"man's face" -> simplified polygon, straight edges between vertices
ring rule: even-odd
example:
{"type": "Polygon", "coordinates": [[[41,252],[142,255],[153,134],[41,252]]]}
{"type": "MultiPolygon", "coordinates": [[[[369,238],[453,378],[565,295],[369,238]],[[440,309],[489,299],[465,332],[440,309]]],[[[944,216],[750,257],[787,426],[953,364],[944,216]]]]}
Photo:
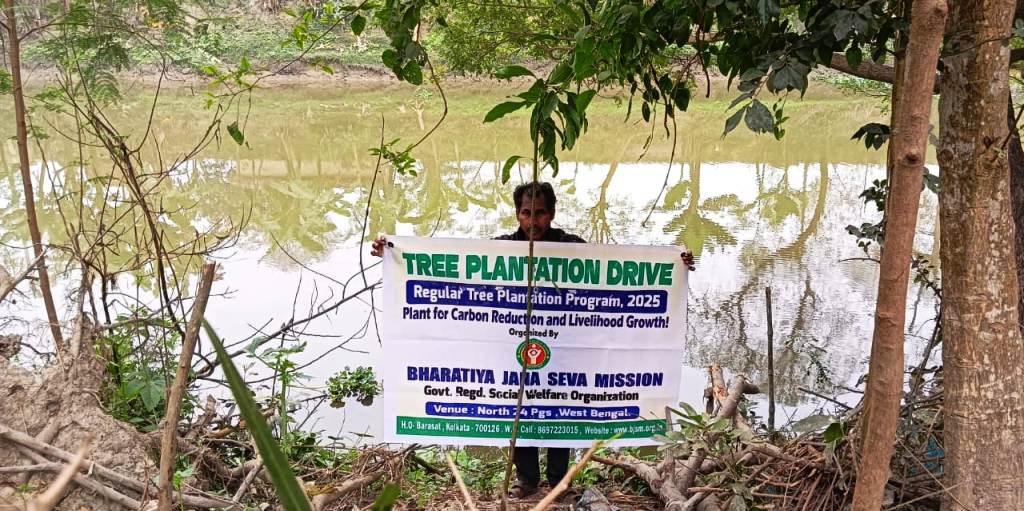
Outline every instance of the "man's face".
{"type": "Polygon", "coordinates": [[[529,240],[539,241],[549,228],[555,212],[547,208],[543,197],[537,197],[523,196],[521,206],[517,212],[517,217],[520,227],[527,236],[529,240]]]}

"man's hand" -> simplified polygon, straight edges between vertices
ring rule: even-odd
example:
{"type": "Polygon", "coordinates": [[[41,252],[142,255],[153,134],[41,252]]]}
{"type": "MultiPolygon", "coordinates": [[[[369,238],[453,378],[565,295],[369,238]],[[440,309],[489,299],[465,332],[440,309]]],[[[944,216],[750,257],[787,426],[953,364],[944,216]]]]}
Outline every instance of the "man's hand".
{"type": "Polygon", "coordinates": [[[373,241],[372,244],[371,255],[378,257],[382,257],[385,245],[389,245],[385,237],[381,236],[373,241]]]}
{"type": "Polygon", "coordinates": [[[681,257],[683,261],[686,265],[690,271],[695,271],[695,263],[692,252],[686,251],[681,253],[681,257]]]}

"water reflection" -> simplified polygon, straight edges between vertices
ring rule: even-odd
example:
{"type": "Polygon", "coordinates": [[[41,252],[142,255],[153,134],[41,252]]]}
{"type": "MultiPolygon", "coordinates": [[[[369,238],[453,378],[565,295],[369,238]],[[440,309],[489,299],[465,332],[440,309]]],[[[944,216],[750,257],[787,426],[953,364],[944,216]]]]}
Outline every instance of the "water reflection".
{"type": "MultiPolygon", "coordinates": [[[[789,132],[783,142],[739,132],[720,138],[724,104],[700,106],[682,118],[675,165],[667,167],[671,149],[665,141],[655,141],[640,163],[643,127],[621,123],[622,110],[606,100],[591,117],[591,131],[574,152],[563,155],[562,174],[550,179],[560,194],[555,223],[596,243],[686,245],[698,257],[698,272],[692,276],[683,399],[697,402],[705,382],[696,368],[714,361],[763,383],[766,346],[764,287],[772,286],[776,337],[776,379],[780,403],[797,407],[804,398],[796,388],[803,385],[829,393],[833,384],[849,384],[864,371],[870,340],[876,276],[873,263],[840,260],[860,253],[844,226],[876,219],[857,197],[864,184],[883,176],[882,156],[848,140],[855,128],[878,114],[862,103],[826,100],[801,102],[792,107],[789,132]]],[[[228,298],[212,301],[209,313],[227,340],[243,339],[268,320],[280,322],[316,293],[325,297],[329,282],[312,287],[308,272],[298,290],[301,265],[343,281],[358,268],[359,243],[379,234],[487,238],[515,229],[511,188],[531,173],[527,165],[514,169],[512,183],[500,183],[500,163],[510,154],[526,154],[525,119],[513,118],[481,126],[482,113],[501,93],[472,91],[453,94],[452,104],[479,102],[479,108],[452,112],[445,126],[415,152],[421,168],[418,177],[397,175],[385,166],[374,176],[375,159],[365,151],[379,141],[379,112],[387,114],[389,137],[410,140],[439,113],[434,106],[398,109],[411,96],[409,90],[361,91],[277,91],[257,101],[245,135],[252,148],[225,143],[180,166],[162,186],[169,245],[229,220],[247,219],[237,246],[223,253],[224,278],[218,285],[233,292],[228,298]]],[[[50,180],[39,164],[33,170],[45,191],[39,199],[43,235],[54,243],[68,242],[56,197],[68,193],[94,211],[117,203],[118,196],[103,193],[110,166],[101,153],[87,149],[80,169],[75,146],[55,136],[47,147],[51,162],[50,180]]],[[[187,149],[191,133],[205,118],[196,101],[178,90],[158,112],[153,132],[166,156],[187,149]]],[[[12,143],[2,145],[0,183],[0,242],[25,245],[24,219],[12,143]]],[[[369,353],[335,353],[307,369],[313,388],[342,367],[375,363],[380,355],[372,329],[356,347],[369,353]]],[[[370,304],[353,302],[353,306],[310,325],[310,331],[346,336],[361,329],[370,304]]],[[[935,197],[925,196],[919,245],[930,251],[935,197]]],[[[376,411],[351,407],[346,429],[373,430],[376,411]]],[[[115,264],[122,272],[133,272],[131,238],[126,236],[115,264]]],[[[333,349],[331,342],[313,337],[303,358],[309,361],[333,349]]],[[[341,427],[342,411],[320,411],[320,427],[333,431],[341,427]]],[[[917,305],[916,325],[928,324],[933,303],[926,293],[917,305]]],[[[125,120],[144,102],[139,97],[125,105],[125,120]]],[[[4,264],[19,252],[4,248],[4,264]]]]}

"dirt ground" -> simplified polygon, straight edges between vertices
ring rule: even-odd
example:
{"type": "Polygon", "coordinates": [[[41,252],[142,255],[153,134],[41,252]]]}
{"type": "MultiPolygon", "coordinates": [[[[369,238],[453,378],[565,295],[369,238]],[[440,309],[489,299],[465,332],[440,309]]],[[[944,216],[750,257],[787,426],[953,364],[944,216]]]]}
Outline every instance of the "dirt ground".
{"type": "MultiPolygon", "coordinates": [[[[91,439],[93,447],[90,459],[101,465],[142,481],[149,480],[156,472],[156,466],[146,448],[144,437],[130,426],[110,417],[103,409],[99,401],[103,371],[103,363],[88,351],[72,364],[69,360],[58,361],[43,371],[42,375],[34,375],[0,357],[0,423],[31,436],[41,436],[55,446],[69,452],[76,452],[82,444],[91,439]]],[[[48,484],[54,475],[43,472],[30,479],[26,488],[16,475],[0,475],[0,502],[18,499],[24,489],[31,492],[48,484]]],[[[76,489],[62,502],[61,509],[98,510],[114,508],[112,504],[81,489],[76,489]]],[[[0,467],[35,463],[11,444],[0,440],[0,467]]]]}

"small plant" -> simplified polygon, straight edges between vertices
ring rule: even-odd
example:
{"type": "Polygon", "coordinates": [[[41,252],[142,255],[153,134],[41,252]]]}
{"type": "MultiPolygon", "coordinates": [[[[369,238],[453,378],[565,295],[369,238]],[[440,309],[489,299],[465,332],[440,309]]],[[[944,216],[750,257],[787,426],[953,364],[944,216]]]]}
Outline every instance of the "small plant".
{"type": "Polygon", "coordinates": [[[283,448],[287,451],[287,444],[290,437],[288,426],[291,421],[291,410],[288,400],[289,391],[301,380],[309,379],[309,376],[298,371],[298,365],[290,358],[305,351],[306,345],[305,341],[293,345],[269,348],[257,354],[255,342],[247,348],[248,353],[274,372],[280,389],[271,398],[278,408],[278,434],[283,444],[283,448]]]}
{"type": "MultiPolygon", "coordinates": [[[[165,413],[167,382],[171,379],[176,368],[177,358],[169,355],[177,352],[181,336],[166,322],[159,319],[142,319],[153,315],[148,309],[140,309],[118,317],[118,326],[99,339],[95,347],[97,354],[106,361],[106,370],[110,378],[105,398],[112,415],[118,419],[131,424],[141,431],[151,431],[157,428],[165,413]]],[[[190,414],[196,399],[194,394],[187,392],[183,399],[183,416],[190,414]]]]}
{"type": "Polygon", "coordinates": [[[699,450],[706,452],[709,457],[717,458],[726,453],[734,451],[741,442],[741,438],[739,432],[732,428],[730,420],[726,418],[714,417],[698,412],[688,404],[681,403],[682,410],[673,410],[675,416],[674,423],[679,429],[666,432],[665,435],[656,435],[655,438],[664,443],[659,447],[659,451],[667,451],[677,458],[689,457],[691,453],[699,450]]]}
{"type": "Polygon", "coordinates": [[[327,391],[331,401],[331,406],[337,408],[343,407],[347,398],[355,397],[358,402],[366,406],[371,405],[375,397],[383,391],[372,368],[359,366],[354,371],[347,367],[342,371],[329,378],[327,385],[327,391]]]}

